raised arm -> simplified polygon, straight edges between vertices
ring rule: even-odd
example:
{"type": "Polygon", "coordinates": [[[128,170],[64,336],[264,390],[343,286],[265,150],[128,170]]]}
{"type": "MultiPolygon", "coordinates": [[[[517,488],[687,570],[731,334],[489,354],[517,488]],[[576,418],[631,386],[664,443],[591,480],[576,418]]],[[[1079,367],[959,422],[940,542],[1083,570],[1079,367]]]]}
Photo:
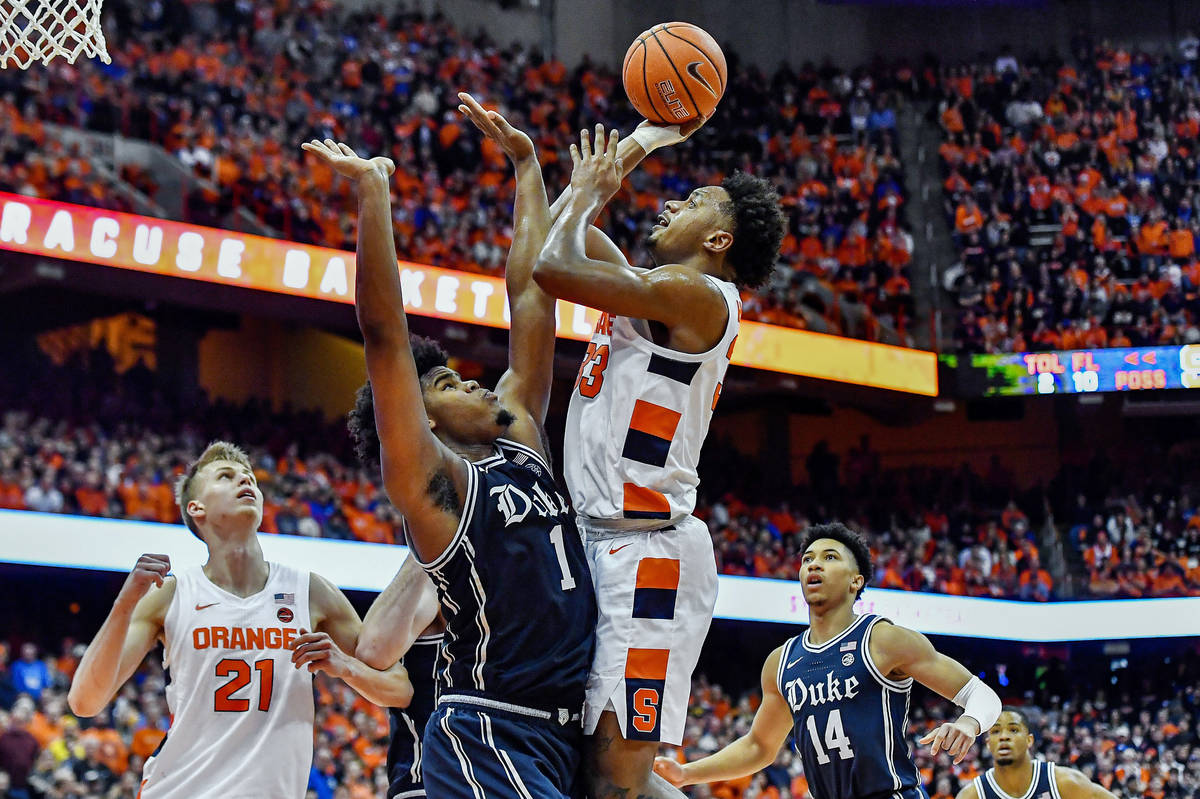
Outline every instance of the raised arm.
{"type": "Polygon", "coordinates": [[[302,148],[327,162],[340,174],[356,182],[359,200],[356,287],[356,313],[364,341],[368,375],[373,388],[376,421],[380,442],[382,471],[388,496],[408,519],[416,545],[427,562],[440,554],[451,539],[460,517],[467,481],[466,464],[434,436],[424,409],[422,387],[412,354],[393,240],[389,180],[394,168],[391,160],[379,157],[368,160],[359,157],[346,145],[327,140],[304,143],[302,148]],[[447,480],[456,488],[452,493],[444,490],[447,480]]]}
{"type": "Polygon", "coordinates": [[[107,618],[88,647],[75,673],[68,694],[68,704],[75,715],[85,717],[95,716],[109,703],[119,689],[130,677],[161,635],[165,615],[175,592],[175,578],[167,576],[171,566],[168,556],[159,554],[146,554],[141,556],[122,587],[107,618]]]}
{"type": "Polygon", "coordinates": [[[439,606],[435,586],[414,557],[409,556],[404,562],[394,578],[367,610],[354,654],[366,664],[376,669],[386,669],[401,659],[416,639],[437,617],[439,606]]]}
{"type": "Polygon", "coordinates": [[[362,624],[356,611],[342,592],[325,578],[313,573],[310,585],[310,611],[314,632],[304,631],[295,641],[291,660],[296,668],[306,667],[312,672],[323,671],[344,681],[366,699],[383,707],[406,707],[412,699],[413,689],[406,670],[395,661],[382,669],[372,668],[354,656],[362,624]]]}
{"type": "Polygon", "coordinates": [[[594,145],[586,131],[582,132],[580,146],[571,145],[573,168],[570,195],[561,214],[555,219],[536,263],[533,277],[540,286],[552,295],[617,315],[659,321],[671,328],[702,318],[716,317],[723,324],[724,300],[708,281],[694,271],[670,265],[644,271],[625,268],[609,260],[602,260],[588,249],[588,231],[599,212],[619,187],[625,166],[618,154],[619,138],[615,130],[606,138],[601,127],[597,126],[594,145]]]}
{"type": "Polygon", "coordinates": [[[920,740],[924,744],[931,744],[932,755],[943,749],[953,757],[956,764],[964,759],[978,735],[993,724],[1000,713],[1001,703],[994,691],[973,675],[957,661],[938,652],[924,635],[912,630],[888,623],[879,623],[873,628],[868,646],[871,657],[881,674],[893,679],[912,678],[936,693],[964,708],[964,712],[956,721],[944,723],[920,740]]]}
{"type": "Polygon", "coordinates": [[[460,110],[483,134],[497,143],[514,164],[516,185],[512,243],[507,256],[505,278],[510,310],[509,366],[497,385],[497,393],[518,418],[510,433],[541,451],[542,445],[541,427],[545,419],[552,383],[556,325],[554,298],[544,292],[532,279],[533,267],[550,227],[550,212],[541,170],[533,143],[527,134],[515,128],[499,113],[485,110],[470,94],[460,93],[460,110]]]}
{"type": "Polygon", "coordinates": [[[762,701],[748,733],[712,755],[686,764],[681,764],[670,758],[658,757],[654,767],[656,773],[677,788],[693,784],[736,779],[762,770],[774,761],[792,730],[792,715],[786,700],[780,692],[776,680],[782,651],[782,646],[773,651],[765,662],[761,673],[762,701]]]}

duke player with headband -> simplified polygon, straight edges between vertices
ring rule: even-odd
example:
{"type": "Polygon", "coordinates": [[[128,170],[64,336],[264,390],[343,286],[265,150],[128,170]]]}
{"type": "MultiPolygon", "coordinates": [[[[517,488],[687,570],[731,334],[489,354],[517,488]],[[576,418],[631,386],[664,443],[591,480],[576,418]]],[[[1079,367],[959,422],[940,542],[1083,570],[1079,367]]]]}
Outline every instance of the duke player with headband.
{"type": "Polygon", "coordinates": [[[1034,739],[1024,713],[1018,709],[1005,707],[987,733],[986,744],[995,765],[969,783],[958,793],[957,799],[1116,799],[1115,795],[1087,779],[1085,775],[1074,769],[1062,767],[1031,756],[1034,739]]]}
{"type": "MultiPolygon", "coordinates": [[[[678,791],[653,776],[652,766],[660,743],[680,744],[683,735],[693,671],[712,618],[718,588],[715,560],[708,526],[692,516],[698,483],[697,463],[739,331],[739,287],[761,285],[775,265],[785,226],[778,197],[768,182],[741,172],[667,203],[646,240],[657,267],[635,270],[613,244],[598,254],[591,222],[618,189],[627,165],[614,130],[608,139],[597,125],[594,146],[585,130],[571,152],[574,165],[570,193],[550,232],[534,272],[535,281],[549,293],[602,311],[569,402],[564,448],[564,475],[584,534],[600,612],[596,658],[589,677],[584,730],[592,736],[587,761],[589,788],[594,799],[631,795],[678,796],[678,791]]],[[[630,138],[645,152],[679,139],[679,130],[642,126],[630,138]]]]}
{"type": "Polygon", "coordinates": [[[996,693],[956,661],[936,651],[926,637],[873,614],[855,615],[853,606],[871,576],[870,552],[862,537],[837,523],[810,527],[802,543],[801,584],[811,619],[808,630],[770,653],[761,671],[763,698],[749,733],[712,755],[687,764],[659,757],[655,770],[675,786],[728,780],[756,773],[770,765],[791,734],[814,799],[928,799],[907,747],[906,729],[911,687],[915,680],[965,709],[954,722],[945,722],[920,740],[935,754],[944,749],[958,764],[967,755],[976,737],[996,721],[1001,705],[996,693]]]}
{"type": "Polygon", "coordinates": [[[363,159],[333,141],[305,143],[304,148],[356,183],[359,200],[356,307],[373,394],[384,485],[391,500],[403,514],[412,551],[435,583],[446,625],[438,684],[438,705],[423,735],[422,774],[428,797],[566,797],[575,782],[582,734],[580,716],[595,627],[595,603],[583,548],[568,506],[553,480],[543,426],[551,387],[555,331],[554,301],[533,283],[530,273],[550,222],[539,162],[529,137],[515,132],[505,139],[506,151],[517,166],[516,218],[506,274],[511,314],[508,367],[493,393],[447,367],[447,355],[430,342],[410,341],[393,239],[389,179],[394,167],[387,158],[363,159]]]}
{"type": "MultiPolygon", "coordinates": [[[[373,602],[366,615],[355,655],[370,667],[385,669],[398,662],[407,670],[413,692],[412,700],[405,708],[389,707],[389,743],[386,765],[389,785],[386,799],[409,799],[425,796],[422,768],[422,737],[427,723],[436,708],[438,662],[446,623],[440,616],[437,594],[430,579],[415,558],[408,556],[387,588],[373,602]]],[[[371,386],[368,382],[358,390],[355,406],[349,416],[349,428],[360,463],[372,469],[378,469],[380,448],[374,418],[374,404],[371,386]]]]}
{"type": "Polygon", "coordinates": [[[301,799],[305,796],[313,751],[314,708],[311,671],[320,670],[341,678],[372,702],[386,706],[407,704],[413,693],[403,666],[375,671],[346,653],[354,651],[361,623],[349,600],[324,577],[264,559],[256,534],[262,517],[262,496],[246,454],[230,443],[215,442],[190,466],[177,485],[177,497],[187,528],[207,545],[207,563],[172,574],[167,555],[143,554],[126,580],[104,624],[83,655],[67,697],[72,710],[78,716],[95,716],[114,696],[158,640],[164,643],[164,665],[170,678],[166,693],[173,723],[161,745],[145,764],[139,797],[146,799],[180,799],[204,796],[269,799],[301,799]]]}

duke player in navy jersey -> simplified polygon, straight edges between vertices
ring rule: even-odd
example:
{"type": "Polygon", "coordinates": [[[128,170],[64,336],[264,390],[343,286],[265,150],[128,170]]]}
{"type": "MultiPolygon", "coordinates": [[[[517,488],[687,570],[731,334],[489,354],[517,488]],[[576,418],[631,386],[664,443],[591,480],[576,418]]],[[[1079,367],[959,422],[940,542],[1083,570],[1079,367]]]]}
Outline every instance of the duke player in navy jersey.
{"type": "Polygon", "coordinates": [[[517,166],[516,221],[506,276],[511,312],[509,367],[493,393],[448,368],[446,356],[425,345],[417,358],[410,343],[393,240],[388,177],[395,168],[387,158],[361,159],[346,145],[327,140],[303,145],[358,186],[359,218],[356,307],[372,385],[384,483],[389,496],[404,515],[413,552],[434,582],[446,624],[439,676],[438,706],[425,728],[422,762],[425,791],[429,797],[569,796],[578,768],[584,691],[592,654],[596,609],[583,547],[570,510],[554,483],[543,426],[552,378],[555,329],[554,301],[533,283],[530,272],[551,220],[540,169],[530,138],[506,126],[493,134],[517,166]]]}
{"type": "Polygon", "coordinates": [[[803,635],[792,638],[768,656],[761,673],[763,699],[749,733],[713,755],[684,765],[668,758],[657,758],[655,770],[676,787],[746,776],[771,765],[789,735],[793,735],[814,799],[928,799],[906,744],[905,732],[910,690],[914,680],[965,708],[956,721],[943,723],[919,742],[930,745],[933,755],[944,749],[958,763],[966,756],[975,738],[994,723],[1000,711],[999,697],[959,663],[937,652],[925,636],[872,614],[856,616],[852,608],[871,575],[870,551],[862,538],[839,523],[810,527],[805,536],[800,577],[811,624],[803,635]]]}
{"type": "Polygon", "coordinates": [[[1117,799],[1113,794],[1089,780],[1080,771],[1033,758],[1030,753],[1035,741],[1024,714],[1016,708],[1004,708],[999,717],[987,732],[986,744],[993,760],[993,767],[974,779],[957,794],[958,799],[1117,799]]]}

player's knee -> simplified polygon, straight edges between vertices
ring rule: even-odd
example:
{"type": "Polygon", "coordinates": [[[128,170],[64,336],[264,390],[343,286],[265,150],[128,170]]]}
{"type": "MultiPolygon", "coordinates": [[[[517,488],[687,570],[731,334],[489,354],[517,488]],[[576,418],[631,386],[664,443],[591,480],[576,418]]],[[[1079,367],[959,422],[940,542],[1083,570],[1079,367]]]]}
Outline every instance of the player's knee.
{"type": "Polygon", "coordinates": [[[590,791],[591,799],[603,799],[624,796],[626,791],[645,793],[642,789],[648,785],[652,772],[653,761],[659,746],[653,742],[629,742],[618,736],[595,735],[590,739],[585,760],[585,774],[590,791]]]}

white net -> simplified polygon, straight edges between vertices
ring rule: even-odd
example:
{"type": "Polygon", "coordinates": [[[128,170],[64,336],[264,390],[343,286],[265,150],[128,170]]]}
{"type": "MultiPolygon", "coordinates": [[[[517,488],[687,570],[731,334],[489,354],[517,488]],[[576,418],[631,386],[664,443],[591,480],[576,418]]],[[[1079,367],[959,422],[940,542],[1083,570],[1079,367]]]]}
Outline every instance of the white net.
{"type": "Polygon", "coordinates": [[[0,0],[0,68],[16,67],[26,69],[35,62],[47,64],[56,57],[63,57],[73,64],[78,57],[99,57],[106,63],[110,62],[101,25],[101,8],[103,0],[0,0]]]}

